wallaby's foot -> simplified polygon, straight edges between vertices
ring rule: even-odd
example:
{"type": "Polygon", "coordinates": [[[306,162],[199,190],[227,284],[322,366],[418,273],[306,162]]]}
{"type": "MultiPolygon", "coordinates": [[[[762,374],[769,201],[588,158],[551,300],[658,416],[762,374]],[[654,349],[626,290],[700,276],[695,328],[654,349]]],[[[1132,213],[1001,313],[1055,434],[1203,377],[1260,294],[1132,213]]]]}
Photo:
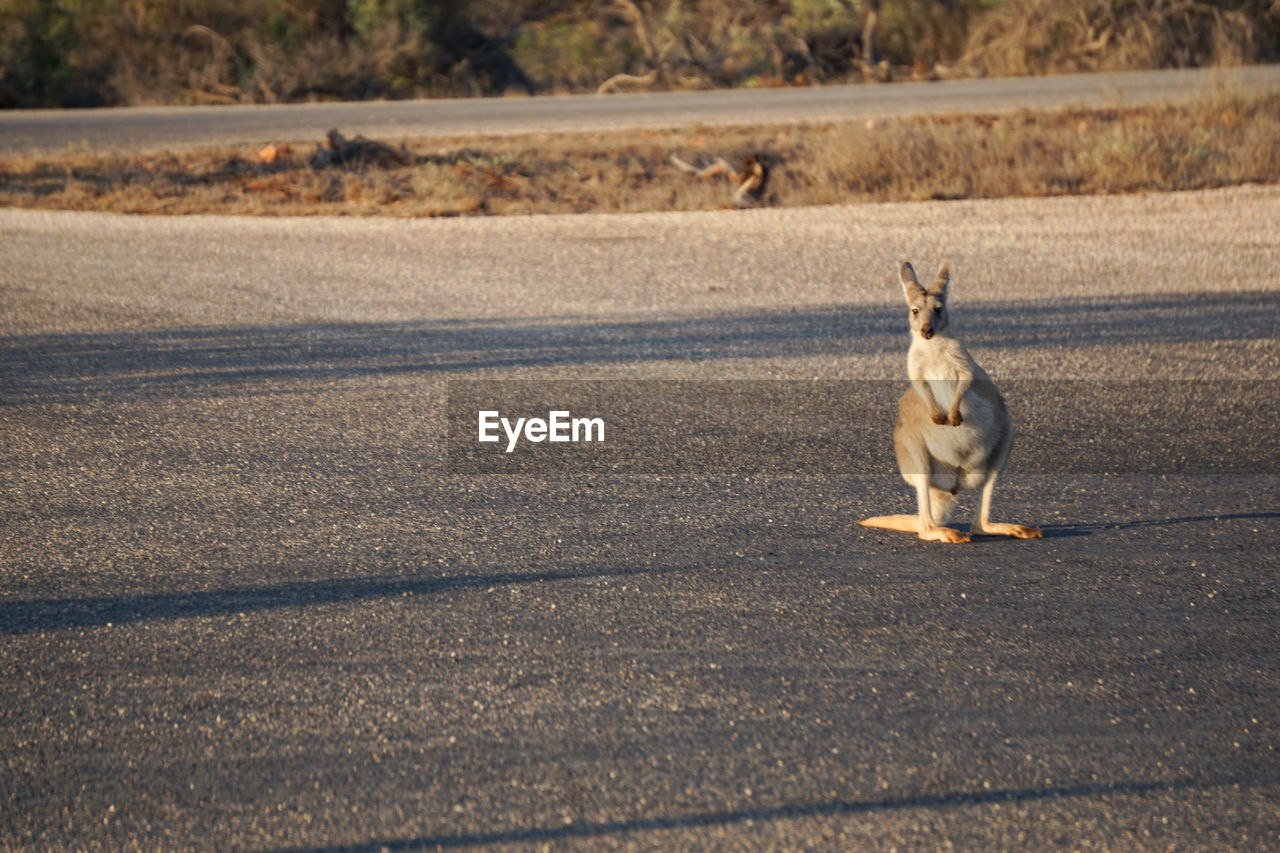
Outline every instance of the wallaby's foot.
{"type": "Polygon", "coordinates": [[[862,526],[874,528],[891,530],[901,532],[918,533],[918,515],[897,514],[899,515],[878,516],[866,519],[859,522],[862,526]]]}
{"type": "Polygon", "coordinates": [[[912,515],[900,514],[896,515],[872,517],[859,522],[863,526],[916,534],[922,539],[929,541],[938,541],[952,543],[965,543],[970,541],[969,535],[947,527],[934,526],[921,531],[918,516],[912,515]]]}
{"type": "Polygon", "coordinates": [[[971,542],[969,534],[947,527],[940,527],[925,528],[920,531],[919,536],[922,540],[959,544],[971,542]]]}
{"type": "Polygon", "coordinates": [[[949,421],[951,426],[955,427],[960,425],[963,423],[963,419],[959,412],[960,411],[951,411],[949,421]]]}
{"type": "Polygon", "coordinates": [[[987,523],[983,528],[973,530],[974,535],[1006,536],[1023,539],[1042,539],[1042,533],[1039,528],[1011,523],[987,523]]]}

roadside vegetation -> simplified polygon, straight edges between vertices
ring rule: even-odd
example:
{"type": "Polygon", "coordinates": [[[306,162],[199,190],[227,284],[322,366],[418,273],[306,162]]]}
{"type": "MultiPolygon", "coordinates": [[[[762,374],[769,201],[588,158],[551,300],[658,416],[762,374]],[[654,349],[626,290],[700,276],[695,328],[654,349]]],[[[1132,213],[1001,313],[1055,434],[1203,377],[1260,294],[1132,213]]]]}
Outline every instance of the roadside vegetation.
{"type": "Polygon", "coordinates": [[[720,87],[802,85],[814,83],[1218,65],[1280,60],[1280,3],[1275,0],[765,0],[724,3],[719,0],[6,0],[0,4],[0,107],[61,107],[161,104],[249,103],[720,87]]]}
{"type": "Polygon", "coordinates": [[[1064,195],[1198,189],[1252,182],[1280,183],[1280,92],[1251,95],[1221,91],[1184,106],[904,119],[850,123],[586,134],[419,140],[406,142],[286,140],[258,149],[216,149],[142,156],[85,154],[21,159],[0,164],[0,205],[150,214],[357,215],[418,216],[692,210],[744,205],[789,206],[882,201],[1064,195]],[[768,166],[768,181],[758,195],[734,197],[741,176],[725,172],[752,157],[768,166]],[[709,171],[700,177],[681,165],[709,171]]]}

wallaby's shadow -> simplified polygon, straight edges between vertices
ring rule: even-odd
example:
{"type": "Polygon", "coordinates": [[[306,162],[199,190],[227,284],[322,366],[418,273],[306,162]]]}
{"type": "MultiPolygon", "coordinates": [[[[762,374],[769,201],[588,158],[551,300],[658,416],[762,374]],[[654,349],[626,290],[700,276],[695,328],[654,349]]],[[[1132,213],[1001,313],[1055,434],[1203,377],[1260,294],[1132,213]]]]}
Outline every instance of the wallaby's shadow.
{"type": "MultiPolygon", "coordinates": [[[[1044,539],[1059,539],[1090,536],[1102,531],[1162,527],[1185,524],[1255,519],[1260,520],[1280,520],[1280,512],[1254,512],[1211,515],[1185,516],[1163,519],[1142,519],[1123,522],[1110,521],[1085,524],[1040,524],[1036,525],[1041,531],[1044,539]]],[[[990,543],[1010,539],[1002,536],[980,536],[973,539],[970,544],[990,543]]],[[[948,525],[963,532],[969,532],[970,526],[965,523],[952,523],[948,525]]]]}
{"type": "Polygon", "coordinates": [[[1211,515],[1186,516],[1163,519],[1142,519],[1123,522],[1101,522],[1090,524],[1061,524],[1039,525],[1045,538],[1061,538],[1075,536],[1087,536],[1099,531],[1162,527],[1185,524],[1255,519],[1260,520],[1280,520],[1280,512],[1254,512],[1211,515]]]}

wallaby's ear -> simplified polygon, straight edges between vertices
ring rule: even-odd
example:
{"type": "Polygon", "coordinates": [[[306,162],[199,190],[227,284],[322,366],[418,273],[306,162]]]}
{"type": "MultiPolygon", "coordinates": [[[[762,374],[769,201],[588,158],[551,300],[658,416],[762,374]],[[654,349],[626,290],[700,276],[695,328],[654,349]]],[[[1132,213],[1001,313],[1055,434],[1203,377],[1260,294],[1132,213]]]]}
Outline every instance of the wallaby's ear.
{"type": "Polygon", "coordinates": [[[950,283],[951,277],[948,262],[944,262],[941,267],[935,279],[928,289],[928,293],[933,295],[945,297],[950,283]]]}
{"type": "Polygon", "coordinates": [[[900,281],[903,287],[905,296],[909,302],[924,295],[924,290],[920,286],[914,270],[911,264],[904,260],[900,265],[899,274],[900,281]]]}

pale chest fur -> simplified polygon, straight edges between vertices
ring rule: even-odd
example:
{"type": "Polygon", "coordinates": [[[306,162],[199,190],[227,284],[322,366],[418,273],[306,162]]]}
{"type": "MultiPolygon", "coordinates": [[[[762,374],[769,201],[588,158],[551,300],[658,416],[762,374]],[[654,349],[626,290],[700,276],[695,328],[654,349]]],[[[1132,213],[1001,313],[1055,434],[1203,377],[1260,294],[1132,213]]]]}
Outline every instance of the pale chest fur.
{"type": "MultiPolygon", "coordinates": [[[[908,352],[908,376],[912,381],[923,380],[932,382],[951,383],[968,378],[979,378],[986,375],[956,338],[938,335],[928,341],[915,335],[908,352]]],[[[945,387],[955,387],[948,383],[945,387]]]]}
{"type": "Polygon", "coordinates": [[[984,384],[989,384],[989,377],[957,340],[947,336],[936,336],[928,341],[916,336],[908,352],[908,376],[914,382],[923,381],[938,408],[945,412],[949,410],[960,387],[967,387],[959,407],[964,423],[956,427],[925,422],[921,426],[926,443],[933,457],[962,471],[980,469],[993,434],[991,428],[995,421],[995,410],[989,395],[981,390],[984,384]]]}

